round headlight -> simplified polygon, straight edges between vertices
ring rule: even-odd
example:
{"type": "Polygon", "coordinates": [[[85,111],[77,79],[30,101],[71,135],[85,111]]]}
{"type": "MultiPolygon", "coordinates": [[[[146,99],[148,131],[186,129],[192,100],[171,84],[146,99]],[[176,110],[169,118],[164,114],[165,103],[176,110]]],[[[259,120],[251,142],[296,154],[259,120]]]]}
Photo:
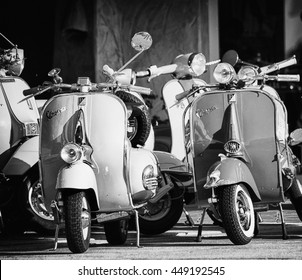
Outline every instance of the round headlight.
{"type": "Polygon", "coordinates": [[[219,63],[215,68],[213,74],[214,77],[217,82],[222,84],[226,84],[233,80],[236,74],[234,69],[230,64],[226,63],[219,63]]]}
{"type": "Polygon", "coordinates": [[[257,74],[257,70],[254,68],[250,66],[244,66],[239,70],[238,74],[238,78],[243,81],[244,81],[246,85],[250,85],[251,84],[255,81],[255,77],[257,74]]]}
{"type": "Polygon", "coordinates": [[[188,63],[192,70],[196,76],[199,76],[205,72],[206,63],[206,59],[204,55],[201,53],[195,53],[191,54],[188,60],[188,63]]]}
{"type": "Polygon", "coordinates": [[[81,148],[79,145],[72,143],[68,143],[70,144],[66,144],[62,149],[60,155],[61,157],[65,162],[70,164],[75,162],[81,158],[82,152],[81,148]]]}

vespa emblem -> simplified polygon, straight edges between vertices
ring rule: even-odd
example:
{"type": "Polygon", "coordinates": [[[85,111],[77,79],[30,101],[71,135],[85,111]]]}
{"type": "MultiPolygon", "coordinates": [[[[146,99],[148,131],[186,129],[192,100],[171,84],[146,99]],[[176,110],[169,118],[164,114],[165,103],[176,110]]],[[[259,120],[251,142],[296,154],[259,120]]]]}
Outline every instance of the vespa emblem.
{"type": "Polygon", "coordinates": [[[228,94],[228,101],[229,105],[231,103],[236,103],[236,95],[234,94],[228,94]]]}
{"type": "Polygon", "coordinates": [[[206,115],[210,114],[212,112],[218,108],[214,106],[211,107],[206,109],[197,109],[196,112],[196,116],[200,118],[201,118],[206,115]]]}
{"type": "Polygon", "coordinates": [[[78,102],[78,106],[81,107],[86,105],[86,98],[84,97],[79,97],[78,102]]]}
{"type": "Polygon", "coordinates": [[[66,111],[66,107],[65,106],[61,108],[54,111],[47,111],[46,113],[46,117],[49,119],[51,119],[59,114],[60,114],[65,111],[66,111]]]}

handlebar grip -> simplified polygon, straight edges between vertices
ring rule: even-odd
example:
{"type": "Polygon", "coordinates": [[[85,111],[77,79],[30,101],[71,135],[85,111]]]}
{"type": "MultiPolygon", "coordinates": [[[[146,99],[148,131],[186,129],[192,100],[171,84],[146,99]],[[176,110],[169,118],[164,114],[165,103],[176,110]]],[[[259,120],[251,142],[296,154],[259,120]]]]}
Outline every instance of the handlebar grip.
{"type": "Polygon", "coordinates": [[[181,93],[176,95],[175,97],[177,101],[179,101],[185,97],[190,93],[190,89],[189,91],[185,91],[181,93]]]}
{"type": "Polygon", "coordinates": [[[277,75],[277,81],[284,82],[299,82],[300,80],[300,75],[298,74],[281,74],[277,75]]]}
{"type": "Polygon", "coordinates": [[[115,71],[107,65],[104,65],[103,68],[104,75],[105,74],[108,76],[112,76],[113,75],[115,71]]]}
{"type": "Polygon", "coordinates": [[[131,85],[127,87],[132,91],[145,95],[150,95],[152,91],[150,88],[137,86],[136,86],[131,85]]]}
{"type": "Polygon", "coordinates": [[[279,69],[287,67],[293,65],[297,64],[297,60],[295,56],[292,57],[286,60],[282,61],[276,64],[280,65],[279,66],[279,69]]]}
{"type": "Polygon", "coordinates": [[[41,87],[34,87],[29,89],[23,90],[23,95],[26,96],[32,95],[35,94],[41,90],[41,87]]]}
{"type": "Polygon", "coordinates": [[[267,74],[277,70],[279,70],[286,67],[297,64],[297,60],[295,55],[290,58],[277,63],[276,63],[266,66],[260,68],[260,73],[263,74],[267,74]]]}
{"type": "Polygon", "coordinates": [[[177,64],[169,64],[171,65],[167,65],[159,67],[158,67],[155,65],[154,65],[149,68],[150,74],[150,76],[158,76],[164,74],[170,74],[174,73],[177,67],[177,64]]]}

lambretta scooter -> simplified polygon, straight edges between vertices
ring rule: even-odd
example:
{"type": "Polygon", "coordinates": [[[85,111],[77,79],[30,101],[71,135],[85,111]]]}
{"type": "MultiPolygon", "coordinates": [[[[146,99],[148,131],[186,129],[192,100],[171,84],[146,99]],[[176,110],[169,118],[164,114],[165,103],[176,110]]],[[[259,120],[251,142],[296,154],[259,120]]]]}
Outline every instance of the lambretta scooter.
{"type": "Polygon", "coordinates": [[[28,85],[23,79],[19,77],[24,67],[24,51],[8,40],[1,32],[0,34],[10,45],[10,49],[0,49],[0,126],[1,130],[0,143],[0,190],[1,232],[10,235],[23,233],[26,230],[34,230],[40,232],[45,232],[54,228],[51,215],[47,212],[43,205],[41,190],[38,186],[38,154],[39,116],[37,104],[34,98],[29,99],[23,103],[18,103],[23,96],[23,90],[29,89],[28,85]]]}
{"type": "MultiPolygon", "coordinates": [[[[269,204],[280,203],[290,198],[296,209],[301,220],[301,199],[302,195],[301,186],[295,175],[298,167],[298,161],[293,155],[289,146],[302,142],[301,130],[295,130],[288,138],[287,127],[287,114],[285,106],[274,89],[264,84],[267,80],[295,82],[299,80],[299,75],[266,75],[269,73],[296,63],[295,57],[266,67],[259,68],[249,65],[243,68],[236,77],[234,68],[225,60],[235,60],[232,55],[227,55],[222,58],[224,62],[217,65],[213,74],[220,85],[193,86],[191,90],[179,94],[175,97],[174,106],[181,104],[182,100],[191,98],[183,116],[183,128],[184,132],[187,125],[185,116],[187,112],[189,122],[188,133],[189,137],[185,138],[184,147],[186,147],[187,161],[191,164],[198,207],[204,209],[197,238],[199,241],[205,210],[209,208],[218,220],[221,220],[228,236],[234,244],[246,244],[250,242],[253,236],[255,228],[255,210],[264,208],[269,204]],[[255,80],[263,82],[259,85],[252,84],[255,80]]],[[[153,77],[162,73],[174,73],[180,67],[174,64],[165,66],[165,72],[155,67],[153,77]]]]}
{"type": "MultiPolygon", "coordinates": [[[[129,84],[115,83],[104,83],[94,84],[87,78],[79,78],[77,83],[71,85],[62,83],[62,79],[58,79],[58,68],[49,73],[60,83],[50,84],[40,87],[37,92],[26,91],[34,96],[39,94],[40,90],[52,89],[56,90],[65,89],[63,93],[54,96],[44,106],[41,117],[40,158],[41,182],[47,210],[53,213],[57,224],[56,241],[60,225],[65,224],[66,235],[69,249],[75,253],[85,252],[89,248],[89,244],[92,225],[104,224],[104,229],[107,241],[111,244],[123,244],[127,240],[128,224],[130,216],[135,215],[137,234],[137,244],[139,247],[139,222],[138,209],[145,207],[147,203],[156,203],[174,187],[168,173],[164,173],[161,169],[159,160],[167,158],[163,163],[170,166],[174,158],[170,155],[163,155],[160,159],[151,151],[139,146],[133,147],[127,133],[128,120],[141,104],[125,102],[114,93],[119,92],[136,92],[140,94],[151,93],[150,89],[129,84]]],[[[144,46],[148,37],[137,34],[134,39],[136,45],[144,46]]],[[[182,171],[176,158],[173,163],[176,167],[173,172],[182,171]]]]}

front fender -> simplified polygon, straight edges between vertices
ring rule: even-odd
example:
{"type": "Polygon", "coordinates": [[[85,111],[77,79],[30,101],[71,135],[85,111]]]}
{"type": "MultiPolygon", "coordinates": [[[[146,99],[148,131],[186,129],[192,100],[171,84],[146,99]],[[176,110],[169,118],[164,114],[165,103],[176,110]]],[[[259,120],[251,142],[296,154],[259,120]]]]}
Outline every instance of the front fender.
{"type": "Polygon", "coordinates": [[[253,200],[260,201],[261,197],[254,179],[252,173],[244,162],[238,159],[234,158],[221,158],[221,161],[217,162],[211,166],[208,172],[207,181],[203,188],[209,189],[210,188],[215,188],[221,186],[236,184],[241,183],[245,183],[249,188],[252,192],[253,200]]]}
{"type": "Polygon", "coordinates": [[[30,168],[38,162],[39,156],[39,138],[40,137],[37,136],[30,138],[27,141],[20,145],[20,146],[9,160],[3,169],[3,173],[7,176],[22,175],[26,173],[30,168]]]}
{"type": "Polygon", "coordinates": [[[98,206],[99,205],[98,196],[97,184],[95,174],[92,168],[87,164],[82,162],[78,162],[64,167],[60,170],[57,178],[56,187],[58,190],[69,189],[93,190],[94,195],[98,206]]]}

